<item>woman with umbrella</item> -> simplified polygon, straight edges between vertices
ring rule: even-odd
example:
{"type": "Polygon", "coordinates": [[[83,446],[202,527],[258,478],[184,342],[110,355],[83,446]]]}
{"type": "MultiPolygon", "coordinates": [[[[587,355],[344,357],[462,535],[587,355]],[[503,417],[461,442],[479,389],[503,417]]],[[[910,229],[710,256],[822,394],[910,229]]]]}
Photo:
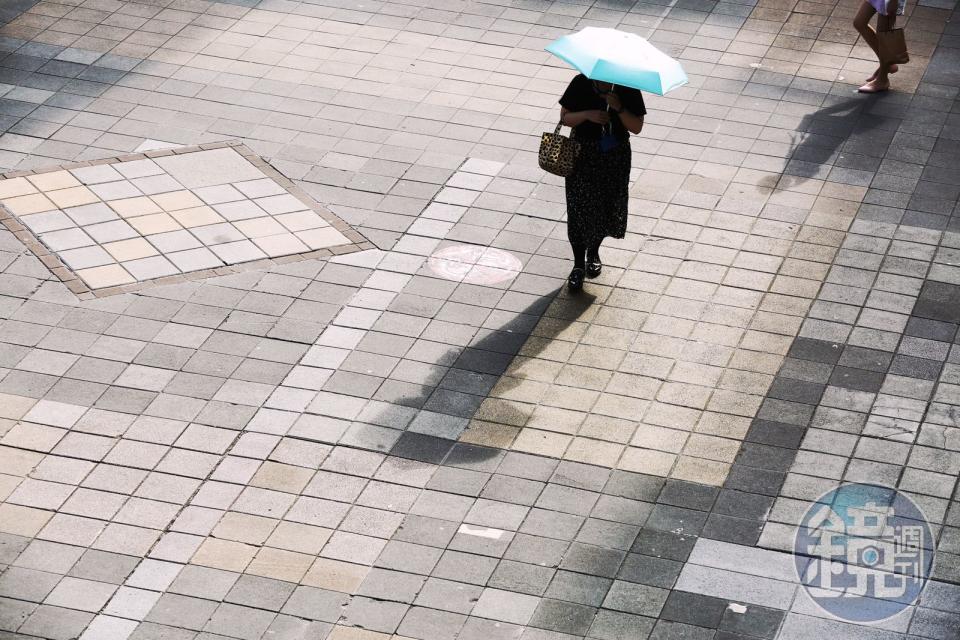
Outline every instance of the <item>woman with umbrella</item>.
{"type": "Polygon", "coordinates": [[[628,215],[628,188],[631,164],[630,133],[638,134],[642,129],[646,111],[641,91],[591,80],[579,73],[570,83],[560,100],[562,123],[573,128],[573,136],[580,144],[580,152],[574,172],[566,178],[567,230],[574,257],[574,266],[569,276],[570,289],[581,289],[585,277],[596,278],[603,270],[598,248],[606,237],[623,238],[626,232],[628,215]]]}
{"type": "Polygon", "coordinates": [[[576,33],[561,37],[545,48],[581,72],[573,78],[560,100],[562,123],[573,128],[573,136],[580,148],[573,171],[566,179],[567,219],[568,236],[573,252],[574,266],[569,276],[569,287],[575,290],[583,286],[584,278],[596,278],[603,270],[598,248],[606,237],[623,238],[626,234],[628,215],[628,189],[631,163],[630,134],[641,133],[646,112],[641,90],[662,95],[687,83],[687,77],[680,64],[637,35],[613,29],[587,27],[576,33]]]}

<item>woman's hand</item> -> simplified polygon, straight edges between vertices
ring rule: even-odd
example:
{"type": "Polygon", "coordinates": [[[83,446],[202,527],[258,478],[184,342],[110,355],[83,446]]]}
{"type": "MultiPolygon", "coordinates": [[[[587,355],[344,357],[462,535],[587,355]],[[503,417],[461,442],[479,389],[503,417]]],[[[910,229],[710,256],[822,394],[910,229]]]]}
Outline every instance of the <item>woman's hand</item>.
{"type": "Polygon", "coordinates": [[[609,92],[604,95],[607,103],[611,109],[617,112],[621,111],[622,107],[622,103],[620,99],[614,92],[609,92]]]}
{"type": "Polygon", "coordinates": [[[610,114],[603,110],[590,110],[582,112],[587,120],[602,125],[607,125],[610,121],[610,114]]]}

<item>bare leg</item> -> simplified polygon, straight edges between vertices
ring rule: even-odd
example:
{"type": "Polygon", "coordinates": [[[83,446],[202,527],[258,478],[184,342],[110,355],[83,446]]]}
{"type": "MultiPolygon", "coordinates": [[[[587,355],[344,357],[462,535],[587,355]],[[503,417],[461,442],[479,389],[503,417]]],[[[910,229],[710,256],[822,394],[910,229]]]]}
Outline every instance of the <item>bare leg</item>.
{"type": "MultiPolygon", "coordinates": [[[[893,65],[885,65],[881,63],[878,74],[874,83],[879,87],[888,87],[889,83],[888,74],[892,72],[893,65]]],[[[878,15],[877,20],[877,27],[879,31],[888,31],[894,28],[896,21],[896,12],[888,16],[878,15]]]]}
{"type": "MultiPolygon", "coordinates": [[[[864,0],[861,5],[853,21],[853,25],[877,56],[879,61],[879,45],[876,31],[870,26],[870,20],[876,12],[873,6],[864,0]]],[[[886,76],[890,73],[896,73],[898,69],[897,65],[891,65],[886,69],[878,68],[867,80],[868,84],[872,83],[880,77],[883,71],[883,81],[888,83],[886,76]]],[[[880,16],[878,18],[878,29],[883,30],[892,29],[897,16],[880,16]]]]}

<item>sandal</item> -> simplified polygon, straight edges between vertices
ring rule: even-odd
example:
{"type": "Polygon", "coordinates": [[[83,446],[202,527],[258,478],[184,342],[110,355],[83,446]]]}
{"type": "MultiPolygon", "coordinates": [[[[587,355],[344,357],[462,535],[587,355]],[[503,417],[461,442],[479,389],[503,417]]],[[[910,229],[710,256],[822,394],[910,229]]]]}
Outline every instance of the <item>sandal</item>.
{"type": "Polygon", "coordinates": [[[589,260],[586,265],[586,277],[591,279],[598,277],[602,273],[602,269],[603,265],[598,256],[597,258],[589,260]]]}
{"type": "Polygon", "coordinates": [[[859,87],[857,91],[861,93],[871,94],[884,92],[889,90],[889,83],[885,85],[880,85],[876,84],[876,80],[872,82],[869,82],[859,87]]]}
{"type": "Polygon", "coordinates": [[[580,290],[583,288],[584,276],[584,269],[576,267],[570,272],[568,279],[568,285],[571,290],[580,290]]]}

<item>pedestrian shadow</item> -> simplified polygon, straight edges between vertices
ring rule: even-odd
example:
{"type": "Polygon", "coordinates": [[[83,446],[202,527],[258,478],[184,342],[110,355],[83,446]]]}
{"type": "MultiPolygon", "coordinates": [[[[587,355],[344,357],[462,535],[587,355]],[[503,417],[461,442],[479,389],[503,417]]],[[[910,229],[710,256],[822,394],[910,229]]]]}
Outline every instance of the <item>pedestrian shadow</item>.
{"type": "MultiPolygon", "coordinates": [[[[504,455],[501,448],[458,441],[475,420],[481,420],[487,401],[505,398],[527,379],[526,374],[509,371],[517,356],[536,358],[589,311],[597,297],[586,290],[571,295],[563,285],[537,298],[503,324],[495,328],[479,327],[473,339],[463,346],[450,346],[434,354],[427,366],[447,367],[441,377],[428,385],[421,385],[412,393],[390,396],[375,395],[374,400],[380,400],[381,409],[363,418],[363,422],[403,429],[397,440],[383,450],[394,456],[436,464],[474,465],[504,455]]],[[[503,421],[517,428],[523,428],[524,416],[513,415],[503,421]]]]}
{"type": "Polygon", "coordinates": [[[883,94],[871,94],[841,100],[803,117],[795,131],[785,167],[780,175],[766,177],[759,183],[761,187],[776,188],[783,178],[791,179],[793,185],[802,184],[812,179],[827,180],[835,169],[849,169],[856,170],[862,168],[844,158],[844,152],[852,157],[866,157],[879,163],[893,138],[897,128],[884,128],[889,121],[882,116],[871,112],[881,99],[883,94]]]}

